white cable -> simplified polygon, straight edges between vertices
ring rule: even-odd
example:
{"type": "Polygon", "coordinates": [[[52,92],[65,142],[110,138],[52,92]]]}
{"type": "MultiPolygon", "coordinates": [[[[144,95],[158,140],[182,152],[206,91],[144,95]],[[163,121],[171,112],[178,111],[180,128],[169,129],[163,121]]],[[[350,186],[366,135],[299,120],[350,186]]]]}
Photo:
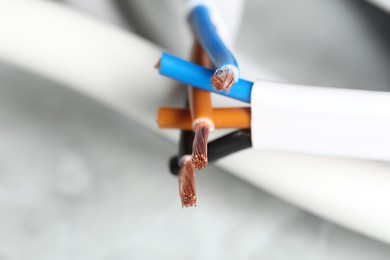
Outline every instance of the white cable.
{"type": "MultiPolygon", "coordinates": [[[[157,131],[155,116],[158,106],[173,96],[170,92],[172,81],[163,78],[153,69],[153,65],[160,55],[161,49],[135,36],[118,29],[84,17],[52,2],[35,0],[0,0],[0,58],[27,69],[63,83],[77,90],[87,94],[120,111],[160,134],[168,135],[162,131],[157,131]]],[[[225,158],[219,165],[229,171],[298,205],[338,223],[390,243],[390,208],[387,201],[390,196],[390,166],[384,163],[308,156],[294,154],[262,153],[251,150],[225,158]]],[[[243,59],[239,62],[245,66],[243,59]]]]}
{"type": "Polygon", "coordinates": [[[265,81],[258,81],[253,85],[251,97],[252,119],[252,140],[254,148],[262,150],[290,151],[303,153],[346,157],[352,158],[390,161],[390,92],[383,92],[347,89],[341,89],[284,84],[265,81]]]}
{"type": "Polygon", "coordinates": [[[390,244],[390,208],[388,200],[390,196],[390,167],[389,163],[318,156],[310,156],[296,153],[268,152],[261,152],[253,149],[231,155],[216,164],[222,168],[274,194],[315,214],[326,218],[340,225],[365,234],[390,244]]]}
{"type": "Polygon", "coordinates": [[[139,37],[85,16],[61,4],[45,1],[18,0],[12,1],[0,0],[0,58],[44,76],[53,79],[73,88],[93,96],[103,102],[128,113],[135,119],[151,128],[158,129],[152,119],[161,101],[171,87],[172,82],[161,77],[153,66],[158,60],[162,50],[139,37]],[[146,116],[143,111],[135,108],[145,107],[146,102],[150,113],[146,116]]]}
{"type": "Polygon", "coordinates": [[[368,0],[368,1],[373,3],[374,4],[378,7],[383,9],[388,12],[390,12],[390,1],[388,0],[368,0]]]}
{"type": "Polygon", "coordinates": [[[84,1],[76,0],[61,0],[76,8],[100,19],[128,29],[129,29],[129,26],[123,18],[119,15],[120,13],[114,1],[102,0],[82,0],[84,1]]]}

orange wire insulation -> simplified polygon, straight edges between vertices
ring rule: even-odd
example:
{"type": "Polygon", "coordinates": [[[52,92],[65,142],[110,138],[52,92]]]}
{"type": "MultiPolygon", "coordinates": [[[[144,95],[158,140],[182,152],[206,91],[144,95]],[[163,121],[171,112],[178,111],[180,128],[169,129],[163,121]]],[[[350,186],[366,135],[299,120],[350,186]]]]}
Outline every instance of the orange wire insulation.
{"type": "MultiPolygon", "coordinates": [[[[196,170],[200,170],[205,168],[208,164],[207,152],[207,148],[208,138],[210,131],[214,130],[214,124],[212,120],[212,112],[211,95],[209,92],[193,88],[188,88],[189,96],[189,105],[191,113],[192,121],[192,128],[195,134],[192,151],[192,164],[196,170]]],[[[209,59],[198,42],[195,41],[193,49],[192,58],[193,63],[194,63],[207,68],[211,66],[209,59]]]]}
{"type": "MultiPolygon", "coordinates": [[[[228,128],[249,129],[251,121],[251,113],[250,108],[243,108],[218,108],[212,109],[212,118],[211,118],[215,125],[215,128],[228,128]]],[[[158,112],[157,121],[159,128],[172,128],[184,130],[192,130],[192,120],[190,110],[186,109],[170,108],[160,108],[158,112]]]]}
{"type": "MultiPolygon", "coordinates": [[[[192,120],[193,122],[198,119],[206,118],[207,119],[212,120],[212,109],[211,96],[210,92],[190,87],[188,88],[189,94],[189,101],[192,120]]],[[[211,66],[211,62],[201,47],[199,43],[195,42],[191,59],[193,63],[197,64],[204,67],[208,68],[211,66]]],[[[195,126],[193,128],[195,131],[195,126]]],[[[210,127],[213,128],[213,126],[210,127]]]]}

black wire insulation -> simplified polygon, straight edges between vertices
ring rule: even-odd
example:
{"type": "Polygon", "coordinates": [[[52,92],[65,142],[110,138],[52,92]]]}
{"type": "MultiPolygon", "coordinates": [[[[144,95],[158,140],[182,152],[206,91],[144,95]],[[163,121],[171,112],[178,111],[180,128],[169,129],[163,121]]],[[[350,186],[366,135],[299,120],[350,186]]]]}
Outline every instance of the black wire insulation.
{"type": "Polygon", "coordinates": [[[179,151],[178,155],[171,157],[170,161],[169,162],[169,167],[172,174],[177,175],[178,175],[181,166],[180,163],[180,159],[185,155],[191,155],[192,153],[192,144],[194,139],[195,133],[191,130],[184,130],[180,132],[179,147],[179,151]]]}
{"type": "MultiPolygon", "coordinates": [[[[183,130],[181,131],[180,131],[178,155],[171,157],[169,161],[169,168],[172,174],[177,175],[178,175],[181,166],[180,163],[180,159],[185,155],[191,155],[192,153],[192,146],[195,135],[195,133],[191,130],[183,130]]],[[[185,107],[189,109],[189,104],[188,95],[187,93],[185,96],[185,107]]]]}
{"type": "Polygon", "coordinates": [[[209,162],[212,163],[222,158],[239,151],[252,147],[251,132],[248,128],[247,130],[239,130],[231,133],[212,141],[208,145],[208,150],[209,162]]]}

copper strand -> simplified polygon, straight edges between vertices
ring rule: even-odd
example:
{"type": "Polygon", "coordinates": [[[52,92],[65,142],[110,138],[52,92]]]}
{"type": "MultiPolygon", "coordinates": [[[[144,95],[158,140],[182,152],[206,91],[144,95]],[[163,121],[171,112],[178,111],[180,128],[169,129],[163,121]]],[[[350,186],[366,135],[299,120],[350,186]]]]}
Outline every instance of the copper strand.
{"type": "MultiPolygon", "coordinates": [[[[191,88],[192,95],[189,97],[193,100],[190,102],[192,109],[191,108],[193,123],[193,129],[195,133],[192,152],[192,162],[195,169],[200,170],[204,169],[208,164],[207,153],[207,145],[209,132],[214,129],[214,124],[212,120],[211,93],[202,90],[191,88]]],[[[199,43],[196,42],[194,46],[193,56],[192,58],[193,62],[204,67],[210,67],[211,63],[205,52],[203,50],[199,43]]]]}
{"type": "Polygon", "coordinates": [[[208,164],[207,149],[208,136],[210,131],[209,123],[201,121],[203,122],[200,122],[196,125],[194,142],[193,144],[192,159],[192,163],[195,169],[201,170],[207,167],[208,164]]]}
{"type": "Polygon", "coordinates": [[[219,69],[215,72],[210,81],[215,90],[219,92],[220,91],[225,90],[226,93],[228,93],[233,85],[236,83],[233,70],[229,68],[225,68],[223,69],[219,69]]]}
{"type": "Polygon", "coordinates": [[[178,178],[179,188],[179,192],[181,199],[182,207],[196,207],[196,202],[197,198],[196,198],[195,175],[195,170],[192,165],[190,156],[186,156],[186,157],[182,159],[182,165],[180,169],[178,178]]]}

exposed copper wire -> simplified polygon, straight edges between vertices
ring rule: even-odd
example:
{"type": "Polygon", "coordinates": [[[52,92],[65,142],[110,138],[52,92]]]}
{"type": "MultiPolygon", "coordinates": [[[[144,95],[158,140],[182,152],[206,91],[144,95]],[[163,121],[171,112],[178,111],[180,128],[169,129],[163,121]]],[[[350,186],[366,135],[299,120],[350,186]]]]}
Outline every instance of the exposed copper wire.
{"type": "Polygon", "coordinates": [[[213,76],[210,81],[212,86],[213,86],[216,91],[220,91],[224,90],[227,94],[229,92],[232,86],[236,83],[236,79],[235,74],[233,69],[228,67],[224,67],[226,68],[216,70],[213,76]]]}
{"type": "Polygon", "coordinates": [[[154,68],[160,70],[161,62],[161,57],[154,66],[154,68]]]}
{"type": "Polygon", "coordinates": [[[195,175],[195,170],[192,165],[190,156],[184,156],[181,161],[181,167],[179,171],[178,181],[179,183],[179,192],[181,199],[182,207],[191,207],[196,206],[196,202],[197,198],[196,198],[195,175]]]}
{"type": "Polygon", "coordinates": [[[200,121],[200,122],[196,124],[195,132],[195,136],[193,145],[192,156],[192,163],[195,168],[196,169],[201,170],[208,166],[207,147],[208,137],[210,130],[210,124],[206,121],[200,121]]]}

